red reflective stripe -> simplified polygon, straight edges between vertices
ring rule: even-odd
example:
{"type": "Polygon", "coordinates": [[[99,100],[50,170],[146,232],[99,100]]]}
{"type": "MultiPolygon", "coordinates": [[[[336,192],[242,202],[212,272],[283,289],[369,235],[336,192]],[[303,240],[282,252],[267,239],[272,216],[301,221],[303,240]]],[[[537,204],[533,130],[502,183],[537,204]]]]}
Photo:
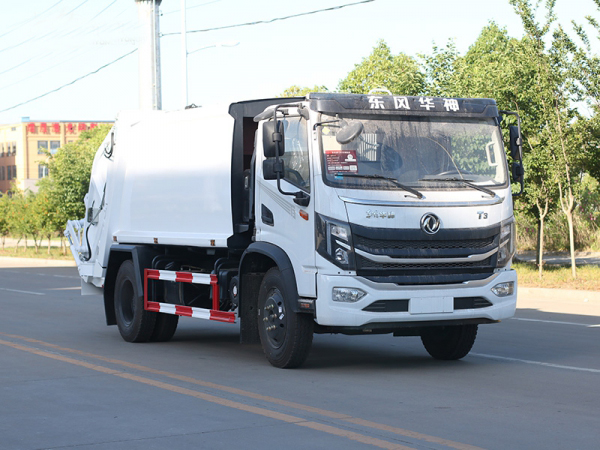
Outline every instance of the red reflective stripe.
{"type": "Polygon", "coordinates": [[[160,279],[160,272],[159,270],[149,269],[145,269],[144,271],[148,278],[149,279],[157,280],[160,279]]]}
{"type": "Polygon", "coordinates": [[[156,302],[146,302],[146,306],[145,309],[149,311],[160,312],[160,303],[156,302]]]}
{"type": "Polygon", "coordinates": [[[218,282],[218,278],[216,274],[211,274],[210,277],[210,283],[212,287],[212,298],[213,310],[219,311],[219,302],[220,304],[219,297],[220,295],[218,282]]]}
{"type": "Polygon", "coordinates": [[[175,308],[176,315],[192,317],[193,311],[191,307],[186,306],[176,305],[175,308]]]}
{"type": "Polygon", "coordinates": [[[183,282],[192,283],[193,281],[193,273],[189,272],[176,272],[176,276],[175,281],[178,282],[183,282]]]}
{"type": "Polygon", "coordinates": [[[210,320],[220,321],[221,322],[234,323],[235,321],[235,313],[233,312],[227,312],[214,310],[210,310],[210,320]]]}
{"type": "Polygon", "coordinates": [[[145,310],[149,309],[147,307],[148,300],[147,295],[148,275],[148,270],[146,269],[144,269],[144,278],[143,291],[144,301],[143,306],[144,310],[145,310]]]}

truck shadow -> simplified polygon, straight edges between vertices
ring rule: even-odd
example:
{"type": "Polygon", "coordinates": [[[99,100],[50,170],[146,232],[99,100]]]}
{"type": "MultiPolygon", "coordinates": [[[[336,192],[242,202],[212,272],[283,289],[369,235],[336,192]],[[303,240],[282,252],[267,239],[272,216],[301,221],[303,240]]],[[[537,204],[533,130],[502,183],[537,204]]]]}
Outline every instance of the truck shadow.
{"type": "MultiPolygon", "coordinates": [[[[471,353],[460,361],[442,361],[431,358],[423,347],[419,337],[394,337],[390,335],[348,336],[327,334],[315,335],[310,355],[300,370],[324,370],[338,368],[353,368],[353,370],[389,369],[414,370],[448,368],[458,369],[511,364],[519,364],[519,360],[557,365],[594,367],[592,360],[595,355],[600,354],[600,341],[597,337],[600,321],[600,317],[583,315],[551,313],[530,309],[519,309],[515,317],[498,324],[480,326],[477,339],[471,353]],[[585,364],[589,357],[590,364],[585,364]]],[[[196,324],[189,320],[174,336],[173,340],[193,349],[197,345],[209,352],[218,351],[235,358],[264,361],[264,356],[260,345],[240,345],[238,329],[235,325],[225,332],[222,324],[196,324]]]]}

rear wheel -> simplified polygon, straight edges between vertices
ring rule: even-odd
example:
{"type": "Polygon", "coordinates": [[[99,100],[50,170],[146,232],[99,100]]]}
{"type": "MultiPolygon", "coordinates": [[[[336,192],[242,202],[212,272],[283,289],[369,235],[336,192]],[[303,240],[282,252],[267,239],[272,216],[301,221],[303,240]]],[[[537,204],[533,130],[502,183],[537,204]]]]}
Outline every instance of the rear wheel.
{"type": "Polygon", "coordinates": [[[116,320],[119,331],[124,340],[130,342],[145,342],[149,340],[154,330],[156,319],[156,313],[144,310],[143,299],[138,291],[136,281],[134,265],[131,260],[126,260],[121,265],[118,272],[115,284],[114,301],[116,320]]]}
{"type": "Polygon", "coordinates": [[[422,343],[427,351],[433,358],[443,360],[457,360],[462,358],[468,354],[474,344],[477,333],[478,325],[461,325],[457,326],[447,326],[432,329],[421,336],[422,343]]]}
{"type": "Polygon", "coordinates": [[[294,313],[290,305],[291,300],[287,294],[278,268],[271,268],[264,277],[260,287],[258,299],[258,325],[260,338],[263,349],[268,360],[273,366],[281,368],[292,368],[300,366],[307,358],[312,344],[314,320],[310,315],[294,313]]]}
{"type": "Polygon", "coordinates": [[[154,330],[150,338],[150,341],[157,342],[165,342],[170,340],[173,336],[177,328],[178,324],[179,316],[170,314],[158,313],[156,319],[154,330]]]}

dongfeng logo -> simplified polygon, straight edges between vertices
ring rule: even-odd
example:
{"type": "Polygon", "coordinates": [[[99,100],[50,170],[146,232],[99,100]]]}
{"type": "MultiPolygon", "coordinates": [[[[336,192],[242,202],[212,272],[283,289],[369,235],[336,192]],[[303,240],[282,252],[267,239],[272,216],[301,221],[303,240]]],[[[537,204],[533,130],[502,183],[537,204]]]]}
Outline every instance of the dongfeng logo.
{"type": "Polygon", "coordinates": [[[427,234],[432,235],[438,232],[440,228],[440,219],[435,215],[431,213],[426,213],[421,219],[420,225],[422,230],[427,234]]]}

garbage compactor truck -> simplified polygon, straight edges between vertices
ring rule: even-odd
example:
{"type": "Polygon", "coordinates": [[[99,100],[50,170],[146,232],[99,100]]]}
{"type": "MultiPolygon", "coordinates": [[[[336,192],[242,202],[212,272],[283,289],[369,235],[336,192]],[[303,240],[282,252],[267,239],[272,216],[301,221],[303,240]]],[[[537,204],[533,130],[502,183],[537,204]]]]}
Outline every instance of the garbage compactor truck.
{"type": "Polygon", "coordinates": [[[304,98],[279,98],[239,102],[223,107],[204,107],[174,111],[122,111],[95,156],[88,193],[85,198],[86,218],[68,222],[66,232],[82,281],[82,294],[103,294],[107,325],[117,325],[122,337],[129,342],[166,341],[173,336],[180,316],[239,324],[241,343],[260,343],[269,362],[276,367],[297,367],[307,359],[314,333],[370,334],[389,333],[398,336],[420,336],[427,352],[434,358],[452,360],[464,357],[472,348],[479,324],[496,323],[515,314],[518,279],[510,264],[515,250],[515,229],[510,178],[523,189],[520,125],[509,127],[511,164],[507,162],[500,124],[507,111],[498,111],[495,100],[397,96],[372,93],[368,95],[312,93],[304,98]]]}

